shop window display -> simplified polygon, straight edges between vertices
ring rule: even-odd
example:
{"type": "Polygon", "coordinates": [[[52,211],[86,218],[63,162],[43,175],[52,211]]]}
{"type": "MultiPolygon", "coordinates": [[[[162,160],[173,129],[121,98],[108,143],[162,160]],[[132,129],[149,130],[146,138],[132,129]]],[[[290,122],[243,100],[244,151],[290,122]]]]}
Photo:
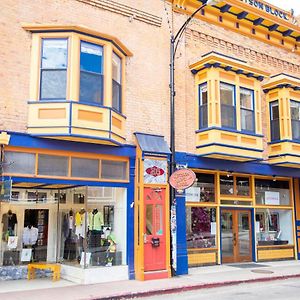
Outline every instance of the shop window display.
{"type": "Polygon", "coordinates": [[[187,221],[186,225],[187,239],[187,245],[188,249],[203,248],[216,248],[216,208],[194,207],[187,207],[186,210],[187,221]]]}
{"type": "Polygon", "coordinates": [[[1,237],[0,248],[0,265],[22,265],[32,262],[59,262],[82,268],[101,266],[105,267],[126,264],[126,189],[118,188],[90,187],[80,187],[64,190],[51,190],[13,189],[11,201],[1,204],[0,211],[0,233],[1,237]]]}
{"type": "Polygon", "coordinates": [[[249,197],[250,195],[250,178],[248,177],[238,176],[232,175],[228,173],[227,175],[221,175],[220,178],[220,194],[223,195],[229,195],[245,197],[249,197]]]}
{"type": "Polygon", "coordinates": [[[261,179],[256,179],[255,182],[255,192],[256,204],[267,205],[290,205],[290,196],[289,181],[278,180],[277,181],[275,177],[273,180],[261,179]]]}
{"type": "Polygon", "coordinates": [[[292,214],[292,210],[282,210],[264,209],[260,209],[256,211],[256,233],[258,246],[279,245],[293,244],[293,235],[292,214]]]}

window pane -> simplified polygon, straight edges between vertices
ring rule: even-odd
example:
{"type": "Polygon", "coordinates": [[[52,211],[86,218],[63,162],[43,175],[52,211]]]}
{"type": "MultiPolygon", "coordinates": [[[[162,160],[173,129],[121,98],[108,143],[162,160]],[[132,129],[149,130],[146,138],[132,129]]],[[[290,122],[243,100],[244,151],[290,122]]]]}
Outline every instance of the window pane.
{"type": "Polygon", "coordinates": [[[221,104],[224,104],[233,106],[234,104],[234,87],[230,85],[222,83],[220,85],[220,94],[221,104]]]}
{"type": "Polygon", "coordinates": [[[292,210],[287,210],[261,209],[256,210],[256,218],[257,228],[259,228],[259,232],[256,233],[258,244],[260,246],[279,245],[294,244],[293,234],[292,215],[292,210]]]}
{"type": "Polygon", "coordinates": [[[221,175],[220,178],[220,194],[223,195],[233,195],[234,193],[234,177],[232,175],[226,176],[221,175]]]}
{"type": "Polygon", "coordinates": [[[40,99],[66,99],[66,83],[67,77],[66,70],[42,70],[41,73],[41,92],[40,99]]]}
{"type": "Polygon", "coordinates": [[[101,104],[103,103],[103,95],[102,97],[103,89],[103,76],[99,74],[91,73],[83,71],[81,71],[80,74],[80,101],[83,102],[91,102],[101,104]]]}
{"type": "Polygon", "coordinates": [[[187,223],[186,221],[187,244],[187,249],[196,248],[214,248],[216,245],[215,241],[216,231],[216,208],[196,207],[186,207],[186,215],[187,223]]]}
{"type": "Polygon", "coordinates": [[[81,46],[80,65],[80,70],[84,71],[95,72],[93,73],[103,74],[102,69],[102,61],[103,49],[101,46],[85,42],[81,42],[81,46]]]}
{"type": "Polygon", "coordinates": [[[199,86],[200,90],[200,105],[208,104],[207,103],[208,99],[207,88],[207,84],[202,84],[204,85],[199,86]]]}
{"type": "Polygon", "coordinates": [[[113,85],[113,92],[112,107],[118,111],[121,112],[121,85],[117,82],[114,80],[112,81],[113,85]]]}
{"type": "Polygon", "coordinates": [[[275,102],[270,103],[271,121],[271,140],[279,140],[280,138],[280,131],[279,114],[279,110],[278,101],[273,101],[275,102]]]}
{"type": "Polygon", "coordinates": [[[254,111],[252,110],[241,109],[241,129],[247,131],[253,132],[255,131],[254,124],[254,111]]]}
{"type": "Polygon", "coordinates": [[[153,205],[151,204],[147,204],[146,207],[146,234],[148,235],[152,235],[153,233],[153,205]]]}
{"type": "Polygon", "coordinates": [[[256,202],[257,204],[270,205],[290,205],[290,197],[289,182],[287,181],[277,180],[257,179],[255,180],[256,202]]]}
{"type": "Polygon", "coordinates": [[[27,174],[34,174],[35,172],[35,154],[31,153],[13,152],[6,152],[5,150],[5,154],[4,159],[5,159],[4,168],[4,173],[8,173],[27,174]]]}
{"type": "Polygon", "coordinates": [[[59,156],[55,156],[39,154],[38,157],[38,175],[44,175],[67,176],[68,174],[68,157],[59,156]]]}
{"type": "Polygon", "coordinates": [[[102,160],[101,163],[101,176],[104,180],[105,179],[126,180],[128,178],[127,173],[127,162],[120,162],[114,161],[102,160]]]}
{"type": "Polygon", "coordinates": [[[113,52],[112,61],[112,76],[113,80],[120,84],[121,84],[121,71],[122,61],[120,57],[114,53],[113,52]]]}
{"type": "Polygon", "coordinates": [[[249,178],[245,177],[236,177],[236,181],[237,195],[245,196],[249,196],[250,194],[250,190],[249,185],[250,187],[250,182],[249,178]]]}
{"type": "Polygon", "coordinates": [[[230,105],[226,105],[222,104],[221,107],[221,115],[222,127],[233,128],[235,128],[235,107],[230,105]]]}
{"type": "Polygon", "coordinates": [[[187,189],[185,193],[187,202],[215,202],[215,182],[214,175],[212,174],[196,173],[197,178],[197,182],[191,187],[187,189]]]}
{"type": "Polygon", "coordinates": [[[206,105],[201,105],[199,108],[199,113],[200,123],[199,125],[200,129],[203,128],[207,128],[208,126],[208,106],[206,105]]]}
{"type": "Polygon", "coordinates": [[[74,177],[94,178],[99,178],[99,161],[100,160],[94,159],[73,158],[72,159],[72,167],[71,176],[74,177]]]}
{"type": "Polygon", "coordinates": [[[290,101],[291,119],[292,129],[292,133],[293,139],[300,139],[300,103],[294,101],[290,101]]]}
{"type": "Polygon", "coordinates": [[[66,69],[67,67],[67,58],[68,54],[67,43],[67,39],[43,39],[42,46],[42,68],[45,69],[66,69]]]}
{"type": "Polygon", "coordinates": [[[245,108],[251,110],[253,110],[253,91],[241,88],[240,91],[240,104],[241,108],[245,108]]]}

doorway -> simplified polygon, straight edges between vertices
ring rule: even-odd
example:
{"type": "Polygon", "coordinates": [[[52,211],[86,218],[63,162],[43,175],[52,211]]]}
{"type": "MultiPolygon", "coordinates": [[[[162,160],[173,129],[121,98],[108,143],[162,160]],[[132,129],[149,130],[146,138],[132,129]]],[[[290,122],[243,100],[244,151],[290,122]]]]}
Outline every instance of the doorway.
{"type": "Polygon", "coordinates": [[[165,218],[165,189],[144,188],[145,217],[144,238],[144,267],[145,271],[149,271],[166,270],[166,241],[165,218]]]}
{"type": "Polygon", "coordinates": [[[252,238],[251,215],[251,211],[249,210],[221,209],[221,222],[222,262],[225,263],[248,262],[253,261],[252,254],[252,238]]]}

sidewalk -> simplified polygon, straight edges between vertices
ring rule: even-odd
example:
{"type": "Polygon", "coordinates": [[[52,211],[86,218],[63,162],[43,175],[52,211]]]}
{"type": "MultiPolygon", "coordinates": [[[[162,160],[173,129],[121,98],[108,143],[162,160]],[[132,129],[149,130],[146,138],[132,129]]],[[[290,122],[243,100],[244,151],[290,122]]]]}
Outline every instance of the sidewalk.
{"type": "Polygon", "coordinates": [[[9,300],[57,300],[61,299],[65,300],[128,299],[135,297],[151,296],[157,294],[165,294],[204,288],[216,287],[224,285],[230,285],[248,282],[260,282],[272,280],[285,279],[295,277],[300,277],[300,261],[282,261],[278,262],[236,264],[196,268],[190,269],[190,275],[180,276],[168,279],[148,281],[143,282],[134,280],[88,285],[82,285],[74,284],[64,280],[53,282],[49,278],[41,279],[36,279],[29,282],[24,280],[4,282],[0,282],[0,300],[9,300]]]}

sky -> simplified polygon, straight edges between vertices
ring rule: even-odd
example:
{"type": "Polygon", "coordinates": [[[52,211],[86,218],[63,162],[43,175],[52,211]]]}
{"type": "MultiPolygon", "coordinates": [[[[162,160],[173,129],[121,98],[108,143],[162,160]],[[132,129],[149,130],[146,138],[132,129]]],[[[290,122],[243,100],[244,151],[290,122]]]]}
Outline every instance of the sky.
{"type": "Polygon", "coordinates": [[[296,17],[298,15],[300,15],[300,1],[298,0],[265,0],[268,2],[277,6],[278,7],[282,8],[289,11],[292,7],[294,9],[296,17]]]}

